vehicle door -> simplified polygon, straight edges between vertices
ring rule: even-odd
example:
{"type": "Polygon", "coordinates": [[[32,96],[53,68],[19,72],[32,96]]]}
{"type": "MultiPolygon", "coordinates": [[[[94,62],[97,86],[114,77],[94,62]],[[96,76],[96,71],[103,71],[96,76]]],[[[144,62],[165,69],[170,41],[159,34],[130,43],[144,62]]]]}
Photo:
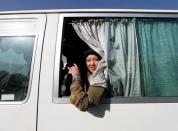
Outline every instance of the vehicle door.
{"type": "Polygon", "coordinates": [[[36,127],[38,95],[38,88],[40,72],[40,66],[42,47],[43,40],[46,21],[46,16],[39,14],[17,14],[13,13],[15,14],[0,15],[0,124],[0,131],[36,131],[36,127]]]}

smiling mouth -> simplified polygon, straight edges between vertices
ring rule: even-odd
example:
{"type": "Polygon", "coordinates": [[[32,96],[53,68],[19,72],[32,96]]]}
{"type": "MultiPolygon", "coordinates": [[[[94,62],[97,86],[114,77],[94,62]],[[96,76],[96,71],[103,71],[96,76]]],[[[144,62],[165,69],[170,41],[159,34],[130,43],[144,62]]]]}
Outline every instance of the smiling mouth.
{"type": "Polygon", "coordinates": [[[93,70],[95,70],[97,68],[95,67],[89,67],[93,70]]]}

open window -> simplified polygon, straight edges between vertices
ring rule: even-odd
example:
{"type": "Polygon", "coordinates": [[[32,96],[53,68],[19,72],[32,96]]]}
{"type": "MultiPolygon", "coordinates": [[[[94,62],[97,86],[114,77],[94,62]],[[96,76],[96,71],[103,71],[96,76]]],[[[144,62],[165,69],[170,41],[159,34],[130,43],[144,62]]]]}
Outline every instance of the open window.
{"type": "Polygon", "coordinates": [[[71,76],[67,72],[66,66],[70,66],[70,64],[77,63],[81,70],[82,76],[86,75],[85,63],[83,57],[83,53],[87,48],[91,48],[99,53],[100,53],[100,48],[102,52],[107,63],[107,86],[108,92],[106,96],[110,98],[126,98],[137,99],[151,98],[152,102],[154,102],[154,98],[160,98],[165,102],[165,98],[177,98],[178,94],[178,55],[176,52],[178,48],[178,37],[176,36],[178,32],[178,18],[148,17],[119,17],[93,17],[63,17],[63,28],[61,42],[61,50],[58,93],[58,98],[62,98],[70,95],[70,90],[71,76]],[[92,44],[95,40],[99,40],[102,45],[95,48],[92,44]],[[92,34],[95,38],[91,38],[92,34]]]}
{"type": "Polygon", "coordinates": [[[89,48],[86,43],[79,38],[72,26],[72,24],[73,18],[66,18],[68,19],[64,19],[64,27],[62,40],[61,51],[60,71],[59,84],[59,97],[68,96],[70,95],[70,85],[72,81],[72,77],[69,73],[68,75],[68,71],[67,67],[69,67],[75,63],[77,64],[80,69],[82,77],[80,78],[82,78],[86,75],[85,73],[86,71],[84,59],[84,51],[88,49],[86,48],[89,48]],[[69,37],[70,35],[70,39],[69,37]]]}

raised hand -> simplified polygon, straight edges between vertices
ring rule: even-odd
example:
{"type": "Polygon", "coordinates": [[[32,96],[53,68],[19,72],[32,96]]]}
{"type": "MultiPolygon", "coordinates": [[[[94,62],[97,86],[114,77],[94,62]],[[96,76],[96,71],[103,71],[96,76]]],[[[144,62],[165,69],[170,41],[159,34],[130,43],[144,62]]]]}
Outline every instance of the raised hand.
{"type": "Polygon", "coordinates": [[[74,65],[70,67],[68,67],[69,73],[73,75],[71,76],[80,76],[80,71],[77,65],[74,63],[74,65]]]}

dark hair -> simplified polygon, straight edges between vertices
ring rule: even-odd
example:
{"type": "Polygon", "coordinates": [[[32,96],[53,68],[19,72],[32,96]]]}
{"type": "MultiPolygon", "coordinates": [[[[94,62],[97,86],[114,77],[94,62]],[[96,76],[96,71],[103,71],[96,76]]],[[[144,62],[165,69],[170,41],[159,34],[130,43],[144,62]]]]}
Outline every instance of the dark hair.
{"type": "Polygon", "coordinates": [[[97,56],[99,59],[100,61],[101,59],[101,57],[98,53],[91,49],[89,49],[85,51],[84,54],[85,59],[86,59],[88,55],[92,54],[97,56]]]}

